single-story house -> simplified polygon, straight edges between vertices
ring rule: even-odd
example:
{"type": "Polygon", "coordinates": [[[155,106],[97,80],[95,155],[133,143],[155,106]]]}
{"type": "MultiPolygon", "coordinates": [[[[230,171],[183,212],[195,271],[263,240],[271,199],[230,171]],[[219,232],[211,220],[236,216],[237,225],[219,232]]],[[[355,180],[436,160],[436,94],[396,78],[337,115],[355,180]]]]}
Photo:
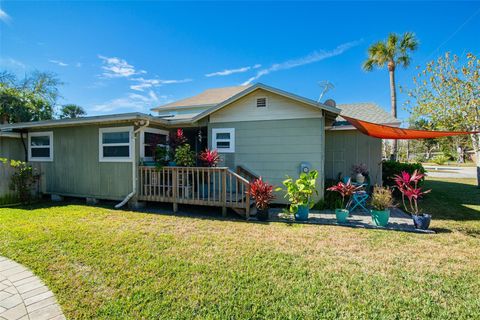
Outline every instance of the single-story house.
{"type": "MultiPolygon", "coordinates": [[[[362,134],[341,117],[342,114],[370,122],[399,126],[400,122],[375,104],[365,103],[336,105],[332,99],[323,104],[258,82],[254,85],[209,89],[195,96],[154,108],[155,115],[132,113],[0,125],[0,157],[27,160],[40,171],[40,191],[45,194],[125,201],[151,200],[178,203],[187,203],[225,206],[229,202],[245,201],[244,192],[245,184],[255,175],[279,187],[286,175],[297,177],[302,170],[319,170],[318,189],[322,198],[326,179],[335,179],[341,174],[350,176],[351,165],[363,163],[369,167],[372,184],[381,184],[382,141],[362,134]],[[170,133],[182,127],[194,150],[198,152],[206,148],[217,149],[222,159],[219,169],[212,176],[203,169],[173,167],[160,169],[148,168],[143,164],[152,159],[151,142],[167,145],[170,133]],[[203,192],[201,185],[213,185],[203,192]],[[202,201],[205,196],[209,201],[202,201]]],[[[5,175],[0,186],[0,193],[5,191],[5,175]]],[[[282,202],[284,198],[279,195],[277,201],[282,202]]],[[[226,206],[234,208],[234,204],[226,206]]]]}

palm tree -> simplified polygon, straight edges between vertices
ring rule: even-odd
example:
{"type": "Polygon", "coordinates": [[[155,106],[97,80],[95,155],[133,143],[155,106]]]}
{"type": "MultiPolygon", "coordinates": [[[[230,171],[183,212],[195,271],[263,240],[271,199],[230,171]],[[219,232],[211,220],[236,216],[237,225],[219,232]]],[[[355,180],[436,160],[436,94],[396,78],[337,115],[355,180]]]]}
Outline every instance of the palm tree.
{"type": "Polygon", "coordinates": [[[60,117],[61,119],[70,118],[77,118],[86,115],[86,111],[81,107],[77,105],[73,104],[67,104],[62,107],[60,111],[60,117]]]}
{"type": "MultiPolygon", "coordinates": [[[[405,32],[402,36],[394,33],[389,34],[388,38],[384,41],[379,41],[371,45],[368,50],[368,57],[363,66],[364,71],[372,71],[374,67],[383,68],[386,64],[389,72],[391,100],[391,112],[392,116],[397,117],[396,93],[395,76],[395,72],[396,66],[408,67],[411,61],[410,53],[418,48],[418,41],[413,32],[405,32]]],[[[396,159],[397,151],[397,140],[393,140],[393,153],[396,159]]]]}

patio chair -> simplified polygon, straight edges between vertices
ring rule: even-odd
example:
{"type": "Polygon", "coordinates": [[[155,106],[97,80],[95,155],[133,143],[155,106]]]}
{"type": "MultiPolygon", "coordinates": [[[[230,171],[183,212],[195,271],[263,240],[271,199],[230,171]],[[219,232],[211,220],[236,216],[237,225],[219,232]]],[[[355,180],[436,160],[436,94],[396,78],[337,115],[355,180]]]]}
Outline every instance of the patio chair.
{"type": "Polygon", "coordinates": [[[356,191],[352,196],[351,200],[349,204],[349,211],[352,212],[358,207],[359,207],[364,210],[368,213],[370,212],[368,208],[367,210],[366,204],[367,206],[367,201],[369,197],[368,193],[364,190],[359,190],[361,191],[356,191]]]}

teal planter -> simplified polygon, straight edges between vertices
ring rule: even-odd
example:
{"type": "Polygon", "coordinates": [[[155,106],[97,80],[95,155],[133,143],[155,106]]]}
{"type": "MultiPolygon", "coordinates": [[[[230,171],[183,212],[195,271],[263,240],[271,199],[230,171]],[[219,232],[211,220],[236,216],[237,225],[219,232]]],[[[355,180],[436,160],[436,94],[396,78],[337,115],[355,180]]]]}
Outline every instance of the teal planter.
{"type": "Polygon", "coordinates": [[[300,221],[308,221],[309,209],[309,207],[307,206],[299,206],[297,211],[295,214],[295,220],[300,221]]]}
{"type": "Polygon", "coordinates": [[[347,222],[348,214],[349,216],[349,211],[346,209],[335,209],[335,211],[337,222],[342,223],[343,223],[347,222]]]}
{"type": "Polygon", "coordinates": [[[388,224],[389,219],[390,215],[390,210],[379,211],[375,210],[371,210],[372,222],[377,226],[386,227],[388,224]]]}

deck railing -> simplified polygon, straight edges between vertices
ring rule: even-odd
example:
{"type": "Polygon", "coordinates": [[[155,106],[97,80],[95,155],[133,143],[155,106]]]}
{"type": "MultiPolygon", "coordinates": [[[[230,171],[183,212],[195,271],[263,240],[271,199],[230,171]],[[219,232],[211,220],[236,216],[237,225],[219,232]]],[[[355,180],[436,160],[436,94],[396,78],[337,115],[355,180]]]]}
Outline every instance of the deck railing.
{"type": "Polygon", "coordinates": [[[139,200],[149,201],[168,202],[173,203],[174,212],[178,210],[178,204],[187,204],[213,206],[222,207],[224,213],[227,208],[245,209],[245,213],[248,217],[250,206],[250,197],[246,195],[249,187],[249,181],[241,176],[225,167],[214,168],[202,167],[164,167],[160,168],[140,166],[139,169],[139,189],[138,196],[139,200]]]}

